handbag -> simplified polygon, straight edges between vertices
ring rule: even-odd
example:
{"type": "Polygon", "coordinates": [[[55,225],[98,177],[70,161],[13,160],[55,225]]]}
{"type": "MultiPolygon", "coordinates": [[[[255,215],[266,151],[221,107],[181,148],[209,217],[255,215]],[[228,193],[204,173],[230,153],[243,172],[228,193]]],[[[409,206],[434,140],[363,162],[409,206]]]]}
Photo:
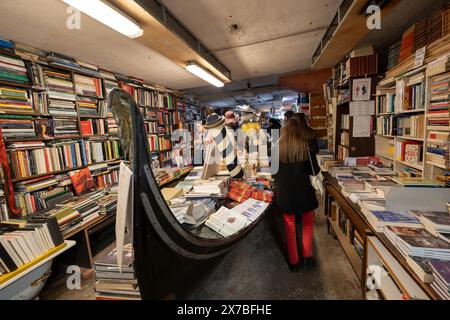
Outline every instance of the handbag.
{"type": "Polygon", "coordinates": [[[308,149],[308,156],[311,167],[311,168],[313,175],[310,175],[310,180],[311,184],[316,191],[322,196],[324,195],[323,177],[320,171],[317,175],[314,175],[315,173],[313,164],[309,148],[308,149]]]}

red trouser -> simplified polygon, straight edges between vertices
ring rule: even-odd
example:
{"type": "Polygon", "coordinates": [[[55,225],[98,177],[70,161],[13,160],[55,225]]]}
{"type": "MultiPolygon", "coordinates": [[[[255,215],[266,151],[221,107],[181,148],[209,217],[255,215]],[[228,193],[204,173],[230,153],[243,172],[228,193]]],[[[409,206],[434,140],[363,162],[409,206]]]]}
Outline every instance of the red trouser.
{"type": "MultiPolygon", "coordinates": [[[[298,253],[296,231],[296,220],[294,214],[283,214],[283,218],[285,227],[286,238],[289,260],[291,264],[295,264],[299,263],[299,258],[298,253]]],[[[302,256],[306,258],[312,257],[313,245],[313,238],[314,216],[314,211],[310,211],[302,215],[302,256]]]]}

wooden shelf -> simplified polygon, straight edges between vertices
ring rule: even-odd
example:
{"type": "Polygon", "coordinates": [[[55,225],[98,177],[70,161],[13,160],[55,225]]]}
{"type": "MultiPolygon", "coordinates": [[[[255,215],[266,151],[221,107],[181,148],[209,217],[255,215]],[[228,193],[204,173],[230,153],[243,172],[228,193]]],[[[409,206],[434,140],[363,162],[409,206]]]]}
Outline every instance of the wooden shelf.
{"type": "Polygon", "coordinates": [[[396,136],[390,135],[376,135],[374,136],[385,138],[391,139],[395,139],[396,136]]]}
{"type": "Polygon", "coordinates": [[[17,83],[13,81],[1,80],[0,81],[0,86],[11,86],[19,88],[27,89],[29,90],[33,89],[33,86],[30,84],[17,83]]]}
{"type": "Polygon", "coordinates": [[[434,166],[440,168],[444,170],[450,170],[450,167],[448,167],[444,165],[440,164],[427,160],[426,163],[428,165],[434,166]]]}
{"type": "Polygon", "coordinates": [[[97,119],[106,119],[106,116],[102,116],[104,117],[97,115],[86,115],[80,114],[80,118],[84,118],[97,119]]]}
{"type": "Polygon", "coordinates": [[[375,116],[379,117],[377,116],[382,116],[395,115],[395,112],[390,112],[386,113],[379,113],[375,116]]]}
{"type": "Polygon", "coordinates": [[[390,155],[378,153],[376,155],[380,157],[384,158],[391,161],[394,161],[394,156],[392,155],[390,155]]]}
{"type": "Polygon", "coordinates": [[[411,110],[397,111],[396,114],[409,114],[420,113],[424,113],[425,111],[425,109],[414,109],[416,110],[411,110]]]}
{"type": "Polygon", "coordinates": [[[55,138],[50,138],[46,139],[37,137],[33,138],[34,137],[26,137],[22,138],[4,138],[4,142],[6,143],[23,142],[41,141],[53,141],[54,139],[55,138]]]}
{"type": "Polygon", "coordinates": [[[408,137],[406,136],[397,136],[398,139],[405,140],[409,140],[423,142],[426,140],[423,138],[408,137]]]}
{"type": "Polygon", "coordinates": [[[64,237],[64,239],[68,239],[72,237],[76,234],[86,229],[103,222],[110,219],[115,216],[115,214],[112,214],[108,215],[101,215],[98,217],[70,231],[62,237],[64,237]]]}
{"type": "Polygon", "coordinates": [[[397,162],[405,166],[409,167],[422,171],[424,170],[424,164],[423,162],[415,164],[404,162],[406,161],[394,160],[397,162]]]}
{"type": "Polygon", "coordinates": [[[12,180],[13,183],[26,181],[43,177],[56,175],[73,171],[80,170],[86,168],[86,166],[81,166],[79,167],[68,169],[58,171],[54,171],[50,173],[40,174],[22,178],[17,178],[12,180]]]}
{"type": "Polygon", "coordinates": [[[350,244],[348,239],[346,235],[342,232],[340,228],[335,221],[332,220],[331,217],[328,217],[328,220],[334,231],[338,239],[356,274],[361,281],[362,275],[362,259],[357,253],[354,247],[350,244]]]}
{"type": "Polygon", "coordinates": [[[42,116],[38,113],[34,112],[24,112],[10,111],[6,111],[0,110],[0,114],[16,115],[21,116],[42,116]]]}
{"type": "MultiPolygon", "coordinates": [[[[85,97],[99,100],[103,100],[105,99],[104,97],[100,97],[96,96],[83,94],[75,93],[77,97],[85,97]]],[[[93,78],[97,78],[92,76],[91,76],[93,78]]]]}

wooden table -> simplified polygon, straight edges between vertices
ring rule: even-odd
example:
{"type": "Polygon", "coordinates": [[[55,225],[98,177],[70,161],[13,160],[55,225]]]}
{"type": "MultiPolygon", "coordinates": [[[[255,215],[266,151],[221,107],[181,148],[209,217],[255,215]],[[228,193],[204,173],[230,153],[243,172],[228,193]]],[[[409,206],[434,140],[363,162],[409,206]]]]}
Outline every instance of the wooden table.
{"type": "Polygon", "coordinates": [[[324,179],[325,192],[324,201],[325,214],[327,217],[327,223],[328,231],[333,228],[354,270],[361,282],[362,294],[365,299],[366,295],[366,286],[367,236],[376,236],[387,249],[392,256],[399,262],[402,267],[425,293],[432,299],[436,300],[440,299],[439,295],[427,284],[423,283],[411,267],[407,264],[406,260],[400,252],[383,233],[376,232],[366,218],[359,205],[354,203],[347,197],[343,193],[337,179],[333,177],[327,172],[323,173],[324,179]],[[363,244],[364,252],[360,267],[352,252],[356,252],[349,243],[345,243],[345,236],[338,226],[331,220],[331,209],[332,201],[336,201],[340,208],[346,215],[348,219],[352,222],[356,229],[363,239],[363,244]]]}

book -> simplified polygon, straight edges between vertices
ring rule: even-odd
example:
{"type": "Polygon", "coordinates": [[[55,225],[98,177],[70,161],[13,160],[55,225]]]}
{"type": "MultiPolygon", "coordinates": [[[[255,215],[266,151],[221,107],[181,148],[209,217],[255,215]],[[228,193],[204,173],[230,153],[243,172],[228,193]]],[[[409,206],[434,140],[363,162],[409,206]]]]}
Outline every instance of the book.
{"type": "Polygon", "coordinates": [[[417,227],[421,227],[421,223],[418,218],[406,211],[370,211],[367,217],[369,221],[376,230],[380,232],[383,232],[387,226],[393,226],[410,227],[412,228],[417,227]]]}
{"type": "Polygon", "coordinates": [[[450,214],[447,212],[432,212],[410,211],[418,217],[428,231],[437,236],[440,233],[450,233],[450,214]]]}
{"type": "Polygon", "coordinates": [[[385,234],[393,244],[397,246],[402,253],[407,256],[413,256],[433,259],[450,260],[450,243],[440,238],[434,236],[424,229],[420,228],[397,227],[389,226],[385,230],[385,234]]]}
{"type": "Polygon", "coordinates": [[[55,135],[54,128],[54,124],[53,119],[45,118],[39,118],[34,120],[35,124],[36,134],[39,138],[44,139],[53,139],[55,135]]]}
{"type": "Polygon", "coordinates": [[[94,188],[94,182],[90,171],[88,168],[84,168],[75,172],[70,172],[70,177],[72,181],[74,189],[77,195],[80,195],[93,188],[94,188]]]}

